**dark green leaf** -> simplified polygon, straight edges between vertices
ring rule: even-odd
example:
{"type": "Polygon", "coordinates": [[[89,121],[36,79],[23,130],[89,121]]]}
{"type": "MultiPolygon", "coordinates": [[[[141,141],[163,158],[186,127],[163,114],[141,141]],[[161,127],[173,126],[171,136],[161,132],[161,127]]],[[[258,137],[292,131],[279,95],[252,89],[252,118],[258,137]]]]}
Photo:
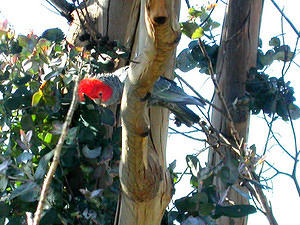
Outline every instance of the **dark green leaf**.
{"type": "Polygon", "coordinates": [[[176,59],[176,67],[182,71],[183,72],[187,72],[193,69],[197,66],[197,62],[194,60],[192,55],[191,54],[189,49],[187,48],[183,50],[179,53],[179,54],[176,59]]]}
{"type": "Polygon", "coordinates": [[[294,120],[299,119],[300,117],[300,109],[297,105],[293,104],[290,104],[288,107],[291,119],[294,120]]]}
{"type": "Polygon", "coordinates": [[[45,211],[45,213],[43,217],[41,218],[40,225],[58,224],[60,224],[60,221],[58,216],[58,212],[53,208],[50,209],[45,211]]]}
{"type": "Polygon", "coordinates": [[[77,137],[79,129],[79,127],[73,127],[68,130],[68,134],[66,138],[66,144],[70,145],[74,144],[75,141],[77,137]]]}
{"type": "Polygon", "coordinates": [[[34,128],[34,124],[32,118],[33,117],[29,114],[25,114],[25,116],[24,114],[21,120],[21,125],[23,130],[33,130],[34,128]]]}
{"type": "Polygon", "coordinates": [[[192,38],[193,33],[199,28],[200,28],[199,25],[193,22],[184,22],[180,24],[181,28],[181,30],[184,34],[190,38],[192,38]]]}
{"type": "Polygon", "coordinates": [[[197,212],[197,203],[198,205],[197,199],[190,197],[182,197],[184,198],[176,199],[174,203],[176,207],[180,214],[184,214],[185,212],[194,213],[192,212],[197,212]]]}
{"type": "Polygon", "coordinates": [[[33,189],[37,187],[37,184],[33,182],[30,182],[23,184],[16,189],[12,192],[9,198],[11,200],[17,197],[22,195],[26,195],[28,193],[33,189]]]}
{"type": "Polygon", "coordinates": [[[50,41],[52,41],[56,43],[57,43],[61,42],[64,38],[64,34],[61,29],[57,28],[51,28],[53,29],[49,29],[45,30],[41,36],[41,38],[44,38],[50,41]]]}
{"type": "Polygon", "coordinates": [[[53,156],[54,152],[54,150],[51,151],[42,157],[39,163],[38,167],[35,172],[34,177],[38,180],[43,178],[46,173],[48,167],[48,163],[53,156]]]}
{"type": "Polygon", "coordinates": [[[32,202],[37,201],[40,195],[40,187],[36,185],[37,186],[35,186],[29,190],[27,191],[29,192],[23,193],[23,194],[19,196],[19,199],[23,201],[24,202],[32,202]]]}
{"type": "Polygon", "coordinates": [[[275,49],[275,53],[273,57],[275,59],[273,60],[287,61],[291,61],[293,58],[294,54],[295,53],[291,52],[290,47],[286,45],[284,45],[280,46],[281,47],[275,49]]]}
{"type": "Polygon", "coordinates": [[[250,205],[239,205],[227,206],[223,206],[217,205],[216,208],[214,218],[219,218],[220,216],[224,216],[236,218],[243,217],[256,212],[256,208],[254,206],[250,205]]]}
{"type": "Polygon", "coordinates": [[[5,217],[9,216],[9,213],[10,209],[8,205],[6,204],[4,203],[6,202],[0,202],[0,217],[5,217]]]}
{"type": "Polygon", "coordinates": [[[100,156],[102,149],[102,147],[101,146],[94,149],[90,150],[86,144],[82,149],[82,152],[85,157],[90,159],[97,158],[99,156],[100,156]]]}
{"type": "Polygon", "coordinates": [[[269,40],[269,45],[275,47],[279,47],[280,45],[280,39],[277,37],[272,37],[270,41],[269,40]]]}
{"type": "Polygon", "coordinates": [[[108,162],[113,158],[113,146],[111,145],[107,145],[103,150],[103,151],[101,155],[101,161],[100,161],[101,163],[108,162]]]}
{"type": "Polygon", "coordinates": [[[24,152],[20,154],[17,158],[17,163],[26,163],[31,160],[32,160],[33,156],[33,154],[29,152],[24,152]]]}
{"type": "Polygon", "coordinates": [[[22,48],[18,43],[17,41],[12,41],[11,44],[10,49],[10,53],[13,54],[17,54],[21,53],[22,49],[22,48]]]}
{"type": "Polygon", "coordinates": [[[23,225],[23,223],[26,219],[24,217],[18,216],[16,217],[8,217],[9,223],[6,225],[23,225]]]}
{"type": "MultiPolygon", "coordinates": [[[[0,174],[0,193],[5,191],[7,187],[8,182],[8,178],[4,175],[0,174]]],[[[1,213],[1,209],[0,211],[1,213]]]]}
{"type": "Polygon", "coordinates": [[[199,160],[196,156],[191,155],[187,155],[186,157],[186,161],[189,168],[190,168],[191,172],[194,175],[192,176],[198,177],[198,172],[199,172],[201,168],[199,160]]]}

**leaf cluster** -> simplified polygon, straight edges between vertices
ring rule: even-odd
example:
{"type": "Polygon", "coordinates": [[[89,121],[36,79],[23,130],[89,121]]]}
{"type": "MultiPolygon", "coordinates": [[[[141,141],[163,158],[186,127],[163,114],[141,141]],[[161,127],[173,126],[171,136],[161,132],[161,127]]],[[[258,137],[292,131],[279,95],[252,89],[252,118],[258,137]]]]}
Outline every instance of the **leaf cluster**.
{"type": "Polygon", "coordinates": [[[246,83],[246,90],[250,97],[250,101],[249,108],[253,114],[257,114],[261,111],[267,114],[272,115],[276,114],[284,120],[288,120],[289,116],[292,119],[298,119],[300,116],[300,110],[298,106],[294,104],[295,99],[294,94],[294,89],[290,86],[290,82],[285,82],[283,78],[270,77],[266,74],[262,72],[259,72],[255,69],[251,69],[248,74],[248,79],[246,83]]]}
{"type": "MultiPolygon", "coordinates": [[[[5,220],[9,219],[9,224],[24,224],[26,212],[35,212],[41,189],[41,185],[52,158],[71,100],[75,76],[84,76],[91,73],[91,60],[97,62],[98,58],[94,58],[91,53],[67,43],[60,29],[54,28],[46,31],[39,37],[33,34],[15,36],[8,30],[0,30],[0,37],[0,140],[0,224],[5,224],[5,220]]],[[[112,224],[114,217],[119,191],[118,166],[120,158],[121,136],[121,129],[115,126],[117,120],[111,110],[97,105],[87,99],[86,103],[80,103],[76,110],[65,142],[63,146],[59,167],[56,172],[47,197],[46,209],[40,224],[102,224],[112,224]],[[113,138],[106,138],[106,129],[111,129],[113,133],[113,138]]],[[[107,71],[105,66],[100,67],[101,71],[107,71]]]]}
{"type": "MultiPolygon", "coordinates": [[[[218,177],[226,187],[230,187],[239,180],[238,161],[229,156],[215,168],[201,167],[199,160],[196,155],[187,155],[186,158],[187,165],[191,174],[190,183],[194,190],[190,195],[175,200],[174,204],[174,208],[166,213],[164,222],[161,224],[172,224],[175,220],[181,223],[188,221],[190,217],[196,218],[204,224],[216,224],[212,221],[222,216],[230,217],[234,218],[243,217],[249,214],[256,212],[256,208],[251,205],[226,205],[220,204],[222,196],[222,193],[218,193],[216,185],[213,182],[214,177],[218,177]]],[[[174,162],[172,165],[172,171],[174,168],[174,162]]],[[[175,181],[178,179],[175,176],[175,181]]]]}

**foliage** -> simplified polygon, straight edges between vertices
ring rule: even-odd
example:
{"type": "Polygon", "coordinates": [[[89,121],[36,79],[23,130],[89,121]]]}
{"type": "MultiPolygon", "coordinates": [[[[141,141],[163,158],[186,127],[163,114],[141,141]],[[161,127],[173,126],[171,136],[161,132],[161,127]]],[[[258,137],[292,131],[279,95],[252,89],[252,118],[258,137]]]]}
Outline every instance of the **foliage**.
{"type": "MultiPolygon", "coordinates": [[[[274,60],[288,62],[293,59],[294,55],[289,46],[280,44],[280,38],[274,37],[269,41],[269,45],[273,48],[264,53],[259,47],[257,57],[257,67],[250,70],[248,74],[248,78],[246,86],[246,90],[248,93],[244,98],[240,99],[239,103],[243,102],[247,99],[246,103],[249,109],[253,114],[257,114],[262,111],[270,116],[276,114],[284,120],[288,120],[289,117],[294,120],[300,118],[300,108],[292,102],[296,100],[294,96],[294,91],[292,87],[290,87],[290,82],[285,82],[283,77],[271,77],[263,72],[266,68],[272,64],[274,60]]],[[[201,50],[198,41],[192,40],[186,49],[182,50],[178,55],[176,61],[176,67],[183,72],[187,72],[195,68],[199,68],[200,73],[209,74],[209,67],[208,62],[201,50]]],[[[215,44],[209,44],[204,42],[204,46],[212,65],[215,72],[219,46],[213,42],[215,44]]],[[[183,26],[185,30],[184,32],[187,36],[191,37],[190,33],[188,29],[190,22],[186,22],[183,26]]],[[[191,14],[193,15],[202,16],[201,12],[196,10],[199,13],[191,14]]],[[[208,40],[212,39],[210,36],[208,40]]],[[[193,12],[194,9],[189,12],[193,12]]]]}
{"type": "Polygon", "coordinates": [[[261,110],[265,113],[271,115],[276,113],[284,120],[288,120],[289,116],[292,119],[298,119],[300,116],[300,108],[293,103],[295,101],[294,92],[293,88],[289,86],[290,82],[285,83],[283,78],[270,77],[262,72],[257,72],[256,69],[251,69],[253,70],[249,71],[248,78],[246,85],[246,89],[249,94],[251,99],[249,107],[253,114],[258,114],[261,110]]]}
{"type": "MultiPolygon", "coordinates": [[[[75,76],[82,76],[113,71],[120,58],[127,58],[129,54],[119,42],[100,36],[94,39],[87,32],[78,38],[82,41],[88,41],[85,51],[66,42],[60,28],[48,29],[39,37],[33,34],[14,36],[13,30],[0,29],[0,129],[0,224],[4,224],[7,217],[9,224],[22,224],[25,220],[25,212],[34,212],[40,193],[41,185],[52,158],[71,99],[75,76]]],[[[108,108],[98,106],[87,98],[85,102],[79,104],[75,112],[68,135],[63,147],[60,165],[51,186],[41,224],[113,224],[119,192],[118,168],[121,149],[121,128],[115,126],[117,119],[115,114],[108,108]],[[106,138],[107,129],[112,131],[112,138],[106,138]]],[[[197,219],[197,223],[215,225],[214,219],[224,216],[235,218],[244,216],[256,212],[256,208],[251,205],[223,204],[224,193],[219,193],[213,181],[215,177],[219,178],[227,188],[232,188],[237,181],[250,182],[243,173],[243,166],[248,164],[255,165],[259,161],[251,145],[245,154],[236,159],[225,155],[220,163],[214,168],[202,167],[196,154],[186,156],[186,162],[193,190],[188,196],[175,200],[173,208],[165,213],[162,224],[171,224],[175,221],[185,224],[190,220],[197,219]]],[[[294,91],[289,82],[285,82],[283,78],[270,77],[263,72],[274,60],[286,62],[291,61],[294,56],[288,45],[282,45],[277,37],[270,39],[271,49],[265,53],[258,48],[257,68],[249,71],[247,85],[247,105],[254,115],[262,111],[267,114],[276,114],[285,120],[289,118],[296,119],[300,117],[300,110],[294,103],[294,91]]],[[[192,39],[206,38],[204,46],[215,71],[219,47],[214,40],[212,32],[219,24],[210,18],[209,9],[202,7],[198,10],[189,8],[190,20],[181,24],[182,32],[192,39]]],[[[177,56],[176,67],[185,73],[197,67],[200,73],[209,74],[209,63],[201,51],[198,40],[192,40],[187,47],[177,56]]],[[[208,139],[216,139],[217,143],[207,143],[211,146],[228,143],[211,131],[209,125],[205,124],[201,127],[208,139]]],[[[181,178],[174,171],[177,163],[173,162],[169,168],[175,185],[181,178]]],[[[239,194],[249,199],[249,195],[236,188],[239,194]]],[[[256,186],[266,188],[257,181],[256,186]]]]}
{"type": "MultiPolygon", "coordinates": [[[[11,224],[21,224],[25,217],[25,211],[34,213],[40,193],[41,184],[51,161],[72,96],[73,78],[79,75],[84,76],[93,72],[103,72],[112,70],[106,65],[119,57],[117,53],[121,50],[116,46],[107,54],[106,63],[102,63],[95,55],[66,43],[64,36],[59,28],[46,30],[40,38],[33,34],[14,36],[12,30],[0,30],[0,37],[0,83],[1,100],[0,113],[1,142],[0,165],[0,204],[1,218],[8,218],[11,224]]],[[[96,222],[100,224],[112,224],[119,192],[118,167],[120,156],[120,128],[115,127],[115,118],[111,110],[96,105],[87,99],[86,103],[80,103],[76,110],[66,141],[63,147],[60,166],[55,174],[55,178],[51,185],[50,192],[47,198],[46,210],[40,224],[90,224],[96,222]],[[106,138],[105,134],[107,129],[112,129],[114,138],[106,138]]],[[[0,224],[5,224],[3,219],[0,224]]]]}

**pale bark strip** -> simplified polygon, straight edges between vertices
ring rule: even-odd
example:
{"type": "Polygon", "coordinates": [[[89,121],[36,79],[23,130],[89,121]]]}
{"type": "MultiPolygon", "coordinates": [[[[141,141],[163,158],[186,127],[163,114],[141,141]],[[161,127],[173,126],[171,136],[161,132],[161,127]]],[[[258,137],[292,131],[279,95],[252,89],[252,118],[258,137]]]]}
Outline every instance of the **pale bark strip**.
{"type": "MultiPolygon", "coordinates": [[[[142,0],[141,7],[139,25],[139,42],[136,46],[136,57],[130,65],[129,76],[125,84],[121,108],[122,114],[122,155],[120,165],[120,176],[122,192],[120,212],[118,224],[126,224],[130,225],[139,224],[151,225],[160,224],[162,216],[171,196],[171,190],[169,177],[166,169],[165,154],[165,149],[158,149],[158,147],[164,147],[151,142],[154,134],[151,132],[155,127],[150,126],[149,115],[149,111],[147,103],[144,99],[151,91],[154,83],[160,75],[163,75],[166,70],[166,66],[172,56],[180,36],[177,11],[180,1],[170,0],[142,0]]],[[[164,139],[167,137],[160,134],[155,134],[164,139]]],[[[164,120],[168,120],[165,116],[164,120]]]]}
{"type": "Polygon", "coordinates": [[[60,157],[61,152],[63,145],[68,133],[68,129],[72,119],[76,106],[78,98],[77,92],[78,90],[78,85],[80,77],[79,75],[78,75],[74,83],[76,83],[74,85],[72,101],[69,108],[65,121],[62,127],[62,131],[57,144],[54,151],[54,157],[48,172],[45,178],[43,183],[40,197],[36,211],[34,215],[33,225],[38,225],[40,221],[44,206],[46,200],[47,194],[49,188],[57,167],[59,163],[60,157]]]}
{"type": "MultiPolygon", "coordinates": [[[[257,48],[258,44],[258,38],[263,0],[230,0],[228,3],[228,8],[223,27],[221,45],[219,51],[216,73],[221,91],[229,108],[236,98],[243,97],[245,93],[245,84],[248,72],[251,67],[256,67],[257,48]]],[[[238,109],[241,111],[231,111],[234,124],[240,138],[247,142],[249,121],[249,113],[247,109],[238,109]]],[[[212,123],[214,127],[228,138],[232,138],[232,128],[227,119],[222,116],[222,114],[213,109],[212,119],[212,123]]],[[[228,198],[232,200],[237,204],[246,204],[249,202],[235,191],[231,190],[228,194],[228,198]]],[[[223,217],[217,221],[218,224],[229,225],[231,220],[234,220],[235,224],[239,225],[243,225],[247,224],[247,218],[233,219],[223,217]]],[[[209,157],[210,165],[215,165],[221,160],[216,152],[211,151],[209,157]]],[[[227,189],[221,181],[217,178],[216,183],[219,192],[227,189]]],[[[223,107],[220,100],[217,95],[214,104],[221,108],[223,107]]],[[[225,152],[229,150],[222,147],[221,151],[225,152]]],[[[245,188],[237,187],[246,192],[245,188]]]]}

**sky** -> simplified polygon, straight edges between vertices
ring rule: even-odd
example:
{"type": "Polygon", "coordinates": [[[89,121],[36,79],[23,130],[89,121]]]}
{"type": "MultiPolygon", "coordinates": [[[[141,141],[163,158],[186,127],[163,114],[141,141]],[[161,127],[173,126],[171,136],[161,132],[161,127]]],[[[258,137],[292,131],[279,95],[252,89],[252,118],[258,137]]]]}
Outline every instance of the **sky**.
{"type": "MultiPolygon", "coordinates": [[[[45,29],[49,28],[60,27],[66,34],[68,29],[68,25],[65,19],[55,13],[45,0],[2,0],[0,6],[0,20],[7,19],[13,25],[17,33],[25,34],[33,31],[37,34],[41,34],[45,29]]],[[[274,214],[279,224],[300,225],[300,216],[299,211],[300,199],[295,190],[294,185],[290,179],[283,176],[278,176],[268,183],[273,189],[265,193],[270,200],[271,200],[274,214]]],[[[169,135],[168,144],[168,163],[177,160],[177,171],[183,171],[186,165],[184,160],[186,155],[194,153],[203,148],[203,143],[187,139],[179,135],[169,135]]],[[[281,17],[279,13],[272,4],[270,0],[265,0],[260,36],[263,42],[263,49],[268,50],[268,42],[271,37],[281,34],[281,17]]],[[[267,136],[267,126],[261,118],[262,114],[251,118],[249,138],[248,145],[256,144],[258,153],[264,149],[267,136]]],[[[183,77],[194,85],[205,98],[210,99],[212,93],[213,87],[207,76],[199,73],[196,69],[187,74],[182,74],[183,77]]],[[[273,141],[267,148],[267,160],[289,173],[292,163],[273,141]]],[[[284,8],[284,12],[295,25],[300,29],[300,21],[299,17],[300,1],[294,0],[277,0],[280,6],[284,8]]],[[[274,130],[285,147],[293,152],[293,140],[291,130],[288,122],[278,121],[274,126],[274,130]]],[[[293,63],[286,78],[291,81],[296,93],[296,104],[300,106],[300,91],[295,87],[300,87],[299,68],[293,63]]],[[[284,25],[285,40],[294,50],[294,45],[296,38],[295,34],[285,22],[284,25]]],[[[267,225],[268,221],[261,213],[257,213],[249,217],[249,225],[259,224],[262,225],[267,225]]],[[[224,15],[224,4],[219,3],[212,17],[217,21],[222,20],[224,15]]],[[[189,192],[187,178],[184,183],[176,187],[177,191],[175,197],[180,197],[189,192]]],[[[271,67],[265,72],[274,76],[279,76],[282,65],[281,63],[273,63],[271,67]]],[[[189,40],[183,37],[178,47],[178,52],[187,47],[189,40]]],[[[181,21],[187,20],[185,1],[182,0],[182,8],[181,21]]],[[[294,122],[296,133],[300,135],[299,131],[300,127],[300,119],[294,122]]],[[[203,161],[206,159],[207,153],[203,153],[199,156],[203,161]]],[[[300,58],[296,57],[295,61],[300,65],[300,58]]],[[[195,0],[190,0],[191,4],[199,2],[195,0]]],[[[300,182],[300,176],[298,173],[298,179],[300,182]]],[[[204,161],[201,166],[205,166],[204,161]]]]}

